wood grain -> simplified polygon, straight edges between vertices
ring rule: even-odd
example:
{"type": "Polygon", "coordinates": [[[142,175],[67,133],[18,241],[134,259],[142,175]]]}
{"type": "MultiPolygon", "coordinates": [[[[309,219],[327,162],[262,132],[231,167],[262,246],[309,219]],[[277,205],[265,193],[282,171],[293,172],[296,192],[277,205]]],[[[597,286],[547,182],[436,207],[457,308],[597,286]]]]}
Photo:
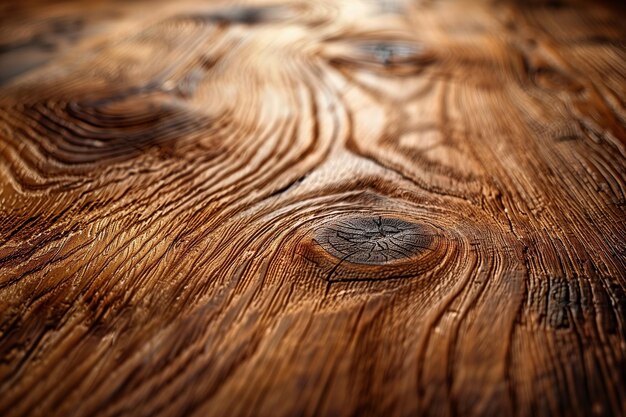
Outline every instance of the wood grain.
{"type": "Polygon", "coordinates": [[[0,375],[0,416],[626,416],[626,35],[624,7],[606,2],[429,0],[93,2],[24,0],[0,5],[0,375]]]}

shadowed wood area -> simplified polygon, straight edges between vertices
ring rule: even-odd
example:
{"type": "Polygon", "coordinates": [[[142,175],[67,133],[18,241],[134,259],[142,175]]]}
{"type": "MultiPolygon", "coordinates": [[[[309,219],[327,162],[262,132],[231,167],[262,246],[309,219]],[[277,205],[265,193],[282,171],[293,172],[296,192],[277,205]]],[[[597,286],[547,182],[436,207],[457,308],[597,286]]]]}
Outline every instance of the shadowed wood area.
{"type": "Polygon", "coordinates": [[[626,402],[626,13],[619,3],[588,1],[357,0],[333,1],[22,1],[0,4],[0,416],[625,416],[626,402]]]}

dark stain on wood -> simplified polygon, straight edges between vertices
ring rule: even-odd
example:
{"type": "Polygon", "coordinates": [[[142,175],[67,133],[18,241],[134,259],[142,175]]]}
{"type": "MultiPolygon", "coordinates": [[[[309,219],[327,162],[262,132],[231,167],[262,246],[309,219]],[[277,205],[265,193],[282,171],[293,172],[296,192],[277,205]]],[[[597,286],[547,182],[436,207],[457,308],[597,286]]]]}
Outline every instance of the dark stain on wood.
{"type": "Polygon", "coordinates": [[[225,9],[205,14],[199,13],[185,17],[195,20],[224,25],[231,25],[235,24],[248,25],[255,25],[265,23],[271,23],[284,17],[285,13],[289,11],[287,7],[275,6],[248,6],[250,7],[239,6],[225,9]]]}

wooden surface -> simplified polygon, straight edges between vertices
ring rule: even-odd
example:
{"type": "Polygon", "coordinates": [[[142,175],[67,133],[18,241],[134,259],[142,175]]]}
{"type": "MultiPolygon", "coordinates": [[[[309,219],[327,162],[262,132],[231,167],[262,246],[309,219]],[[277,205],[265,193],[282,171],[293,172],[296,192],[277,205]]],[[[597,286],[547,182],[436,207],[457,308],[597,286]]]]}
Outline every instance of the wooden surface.
{"type": "Polygon", "coordinates": [[[626,31],[624,6],[594,1],[418,1],[366,0],[291,2],[39,2],[6,0],[0,7],[0,352],[0,416],[618,416],[626,414],[626,31]]]}

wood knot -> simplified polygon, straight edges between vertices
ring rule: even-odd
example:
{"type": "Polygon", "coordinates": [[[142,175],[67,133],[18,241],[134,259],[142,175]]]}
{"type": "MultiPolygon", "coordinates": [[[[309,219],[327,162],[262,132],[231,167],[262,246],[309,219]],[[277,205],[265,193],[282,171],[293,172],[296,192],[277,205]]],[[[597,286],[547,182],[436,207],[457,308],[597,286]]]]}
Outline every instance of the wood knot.
{"type": "Polygon", "coordinates": [[[368,265],[381,265],[406,258],[410,258],[426,251],[431,251],[432,236],[423,226],[396,218],[378,216],[370,217],[345,218],[324,226],[315,234],[315,240],[322,248],[335,257],[347,262],[368,265]]]}
{"type": "Polygon", "coordinates": [[[408,43],[386,42],[372,42],[370,43],[364,43],[358,46],[364,54],[368,54],[375,61],[387,67],[401,65],[407,62],[411,63],[422,54],[423,48],[418,45],[408,43]]]}
{"type": "Polygon", "coordinates": [[[433,62],[435,57],[432,51],[424,45],[415,41],[411,41],[376,39],[348,39],[338,39],[328,44],[325,52],[330,62],[336,65],[365,69],[387,74],[409,75],[421,72],[425,67],[433,62]]]}

